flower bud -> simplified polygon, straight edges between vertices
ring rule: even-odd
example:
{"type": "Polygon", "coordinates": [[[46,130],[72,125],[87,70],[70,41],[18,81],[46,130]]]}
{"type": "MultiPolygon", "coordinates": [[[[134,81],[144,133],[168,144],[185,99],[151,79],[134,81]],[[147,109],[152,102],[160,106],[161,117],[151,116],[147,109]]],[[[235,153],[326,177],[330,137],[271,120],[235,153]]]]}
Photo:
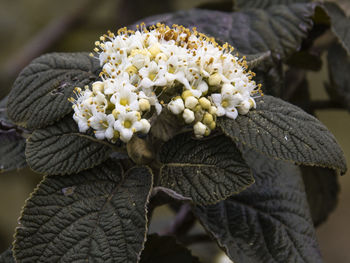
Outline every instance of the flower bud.
{"type": "Polygon", "coordinates": [[[246,100],[247,101],[243,101],[237,108],[237,109],[239,113],[240,114],[244,115],[248,113],[251,105],[250,106],[250,102],[246,100]]]}
{"type": "Polygon", "coordinates": [[[139,107],[141,111],[149,111],[150,109],[150,104],[148,100],[147,99],[143,99],[143,98],[139,100],[139,107]]]}
{"type": "Polygon", "coordinates": [[[198,98],[197,100],[194,96],[190,96],[185,99],[185,104],[186,108],[193,109],[195,108],[198,103],[198,98]]]}
{"type": "Polygon", "coordinates": [[[203,123],[209,126],[213,121],[213,116],[209,113],[205,113],[202,122],[203,120],[203,123]]]}
{"type": "Polygon", "coordinates": [[[186,109],[185,109],[182,116],[185,122],[186,123],[188,124],[194,121],[195,117],[194,112],[192,110],[186,109]]]}
{"type": "Polygon", "coordinates": [[[215,73],[211,75],[208,79],[208,81],[209,85],[213,86],[217,86],[220,85],[222,78],[222,77],[219,73],[215,73]]]}
{"type": "Polygon", "coordinates": [[[167,106],[170,111],[174,114],[176,114],[176,115],[181,113],[184,109],[184,105],[183,101],[180,97],[176,97],[175,99],[169,102],[168,106],[167,106]]]}
{"type": "Polygon", "coordinates": [[[104,83],[100,81],[97,81],[92,84],[92,89],[95,94],[97,94],[99,92],[103,92],[104,90],[104,83]]]}
{"type": "Polygon", "coordinates": [[[202,124],[204,123],[198,122],[193,126],[194,130],[194,134],[199,138],[202,138],[205,133],[207,129],[206,125],[202,124]]]}
{"type": "Polygon", "coordinates": [[[203,109],[209,110],[211,106],[211,102],[206,98],[205,97],[201,97],[199,100],[199,102],[203,109]]]}

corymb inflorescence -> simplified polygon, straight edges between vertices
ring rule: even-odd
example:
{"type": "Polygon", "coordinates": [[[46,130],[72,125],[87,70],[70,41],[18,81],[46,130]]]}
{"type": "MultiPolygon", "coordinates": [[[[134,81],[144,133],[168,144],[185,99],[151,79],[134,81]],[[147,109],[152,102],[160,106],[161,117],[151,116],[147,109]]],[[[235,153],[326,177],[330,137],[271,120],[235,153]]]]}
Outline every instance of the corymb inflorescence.
{"type": "Polygon", "coordinates": [[[95,54],[90,55],[99,58],[102,69],[100,76],[101,80],[93,83],[91,87],[75,88],[76,98],[71,98],[75,112],[73,118],[78,124],[80,132],[85,132],[91,127],[94,131],[96,138],[108,140],[114,142],[120,139],[124,142],[128,142],[132,137],[134,133],[148,133],[155,116],[166,110],[179,117],[178,121],[186,125],[193,125],[194,133],[198,138],[209,135],[216,126],[216,118],[224,116],[234,119],[240,114],[246,114],[251,109],[256,107],[254,97],[260,96],[261,92],[260,87],[252,79],[255,74],[247,69],[247,64],[244,58],[240,59],[232,53],[234,48],[227,44],[220,46],[214,39],[196,31],[196,27],[191,30],[174,24],[171,28],[162,24],[158,24],[147,29],[142,23],[135,32],[124,28],[119,30],[117,35],[110,32],[102,36],[96,43],[95,54]]]}

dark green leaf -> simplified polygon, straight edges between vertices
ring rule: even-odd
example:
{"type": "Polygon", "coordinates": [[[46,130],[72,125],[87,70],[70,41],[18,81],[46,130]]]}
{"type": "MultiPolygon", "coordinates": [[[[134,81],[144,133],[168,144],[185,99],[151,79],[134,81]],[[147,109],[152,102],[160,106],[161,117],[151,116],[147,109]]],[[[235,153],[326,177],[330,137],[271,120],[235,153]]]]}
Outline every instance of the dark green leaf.
{"type": "Polygon", "coordinates": [[[263,65],[258,65],[254,70],[255,74],[256,72],[256,76],[254,79],[255,82],[262,84],[262,89],[264,93],[270,95],[274,96],[279,97],[281,96],[284,88],[284,74],[283,65],[281,61],[275,60],[274,63],[269,66],[263,65]]]}
{"type": "Polygon", "coordinates": [[[6,106],[7,102],[7,97],[0,101],[0,146],[0,172],[23,168],[27,165],[24,152],[25,150],[25,140],[20,133],[21,131],[8,119],[7,114],[6,106]]]}
{"type": "Polygon", "coordinates": [[[239,151],[229,138],[223,136],[219,136],[204,140],[198,140],[192,139],[190,134],[183,134],[178,136],[163,145],[159,154],[159,160],[163,165],[160,172],[160,186],[171,189],[185,198],[189,199],[198,204],[212,204],[224,199],[233,194],[241,192],[253,183],[254,181],[249,168],[244,161],[239,151]]]}
{"type": "Polygon", "coordinates": [[[6,251],[1,254],[0,255],[0,263],[15,263],[15,262],[12,252],[11,248],[8,248],[6,251]]]}
{"type": "Polygon", "coordinates": [[[220,246],[224,248],[229,256],[234,262],[255,263],[285,262],[312,263],[322,262],[321,256],[318,247],[306,197],[300,173],[297,167],[282,161],[275,161],[253,152],[245,154],[247,163],[252,167],[256,183],[246,190],[215,205],[204,207],[195,207],[194,211],[204,226],[217,240],[220,246]]]}
{"type": "Polygon", "coordinates": [[[72,105],[67,99],[73,95],[72,91],[75,86],[82,87],[91,83],[96,80],[99,69],[99,63],[97,59],[89,57],[87,53],[52,53],[40,57],[36,59],[24,69],[16,80],[9,96],[8,107],[8,115],[16,124],[31,129],[44,127],[53,123],[72,111],[72,105]]]}
{"type": "Polygon", "coordinates": [[[51,174],[67,174],[80,172],[80,171],[91,168],[101,163],[107,159],[112,152],[112,150],[106,142],[95,139],[91,134],[80,133],[78,129],[77,125],[71,116],[68,116],[61,121],[53,125],[43,129],[35,130],[28,140],[26,148],[26,155],[29,166],[34,170],[40,173],[51,174]]]}
{"type": "Polygon", "coordinates": [[[248,55],[247,54],[246,59],[248,66],[249,69],[252,70],[258,66],[265,65],[263,64],[269,65],[271,64],[270,60],[271,52],[269,51],[265,52],[256,54],[248,55]]]}
{"type": "Polygon", "coordinates": [[[168,236],[159,236],[154,234],[148,236],[145,244],[145,248],[141,255],[141,259],[140,263],[200,263],[197,257],[192,256],[190,250],[183,246],[177,243],[175,238],[168,236]]]}
{"type": "Polygon", "coordinates": [[[227,118],[218,118],[217,123],[226,135],[237,141],[241,142],[247,146],[276,159],[287,160],[299,164],[314,166],[327,167],[337,170],[339,169],[341,173],[345,173],[347,169],[344,155],[335,138],[321,122],[314,117],[308,114],[299,108],[280,99],[269,96],[264,96],[257,100],[257,109],[251,111],[246,115],[240,115],[235,121],[227,118]]]}
{"type": "Polygon", "coordinates": [[[266,9],[272,6],[277,5],[289,5],[297,3],[308,3],[312,1],[313,0],[233,0],[234,4],[234,9],[240,9],[238,10],[246,9],[250,9],[254,8],[259,9],[266,9]]]}
{"type": "Polygon", "coordinates": [[[327,58],[328,60],[328,64],[330,80],[331,82],[327,89],[333,99],[334,99],[345,107],[350,111],[350,74],[349,76],[350,68],[350,56],[347,56],[346,52],[343,47],[339,44],[333,44],[329,49],[327,58]]]}
{"type": "Polygon", "coordinates": [[[349,56],[350,56],[350,18],[346,17],[346,15],[340,7],[335,3],[326,2],[325,5],[326,11],[330,17],[331,19],[331,26],[332,30],[337,37],[349,56]]]}
{"type": "Polygon", "coordinates": [[[311,17],[314,12],[314,3],[307,4],[276,5],[266,9],[252,9],[240,12],[229,13],[217,11],[195,9],[186,11],[181,11],[171,14],[165,14],[152,17],[145,20],[146,24],[150,25],[159,21],[170,25],[175,24],[180,24],[189,27],[197,27],[198,31],[207,34],[216,38],[220,43],[227,42],[234,46],[239,51],[246,55],[266,52],[270,51],[272,57],[279,59],[286,57],[299,48],[302,40],[307,34],[312,25],[312,21],[311,17]]]}
{"type": "Polygon", "coordinates": [[[311,212],[311,215],[315,226],[317,226],[324,222],[328,217],[331,212],[335,209],[338,200],[339,188],[338,181],[338,177],[334,171],[330,169],[315,167],[306,167],[301,167],[305,188],[306,193],[311,212]]]}
{"type": "Polygon", "coordinates": [[[46,176],[27,202],[20,219],[20,224],[16,231],[14,247],[15,257],[18,262],[33,262],[40,263],[67,262],[135,263],[139,258],[146,237],[147,221],[146,217],[148,200],[152,184],[152,176],[148,168],[142,167],[133,168],[124,174],[119,163],[109,160],[103,164],[92,169],[77,174],[66,176],[46,176]]]}

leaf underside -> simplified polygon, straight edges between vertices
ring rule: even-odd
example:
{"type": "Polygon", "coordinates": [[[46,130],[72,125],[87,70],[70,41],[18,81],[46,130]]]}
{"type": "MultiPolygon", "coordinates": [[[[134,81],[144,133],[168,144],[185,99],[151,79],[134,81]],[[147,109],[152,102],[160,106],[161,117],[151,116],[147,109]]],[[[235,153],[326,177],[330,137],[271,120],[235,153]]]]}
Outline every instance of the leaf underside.
{"type": "Polygon", "coordinates": [[[24,152],[25,150],[25,139],[21,135],[14,124],[8,119],[6,106],[8,97],[6,97],[0,101],[0,163],[0,173],[3,172],[23,168],[27,165],[24,152]]]}
{"type": "Polygon", "coordinates": [[[96,140],[91,134],[84,134],[79,132],[77,125],[71,116],[68,116],[61,121],[53,125],[43,129],[35,130],[28,140],[26,148],[26,155],[29,166],[34,170],[40,173],[51,174],[67,174],[76,173],[93,167],[101,163],[107,159],[112,152],[112,150],[108,145],[101,141],[96,140]]]}
{"type": "Polygon", "coordinates": [[[346,15],[342,9],[335,3],[326,2],[324,5],[327,12],[331,19],[331,26],[332,30],[339,40],[344,49],[347,51],[348,56],[350,56],[350,18],[345,16],[346,15]]]}
{"type": "Polygon", "coordinates": [[[230,139],[224,136],[218,136],[210,139],[200,140],[191,139],[191,134],[183,134],[177,136],[163,145],[158,158],[163,165],[160,172],[160,186],[171,189],[186,199],[189,199],[198,204],[212,204],[224,199],[231,195],[242,191],[252,184],[254,180],[249,169],[235,145],[230,139]]]}
{"type": "Polygon", "coordinates": [[[335,43],[329,48],[327,57],[328,61],[328,65],[330,80],[331,82],[327,90],[330,96],[345,107],[350,111],[350,77],[348,73],[350,70],[350,56],[348,56],[344,48],[339,44],[335,43]]]}
{"type": "Polygon", "coordinates": [[[8,115],[15,123],[28,129],[41,128],[49,125],[62,118],[72,111],[72,105],[67,99],[72,96],[74,87],[82,87],[91,83],[96,80],[100,69],[98,60],[90,57],[87,53],[50,53],[42,56],[32,61],[20,74],[16,80],[9,96],[8,103],[8,115]]]}
{"type": "Polygon", "coordinates": [[[234,8],[239,10],[250,9],[266,9],[272,6],[277,5],[289,5],[299,3],[308,3],[312,1],[310,0],[233,0],[234,2],[234,8]]]}
{"type": "Polygon", "coordinates": [[[253,263],[288,262],[323,262],[319,251],[303,185],[299,170],[296,166],[282,161],[276,161],[251,151],[247,156],[247,163],[252,167],[256,183],[246,190],[215,205],[205,207],[201,206],[195,207],[194,211],[204,226],[217,240],[219,245],[225,249],[229,257],[235,262],[253,263]]]}
{"type": "Polygon", "coordinates": [[[133,168],[124,174],[119,163],[109,160],[103,164],[90,170],[84,171],[78,174],[66,176],[46,176],[27,202],[21,216],[19,226],[16,230],[14,248],[15,257],[18,262],[35,262],[39,263],[50,262],[96,262],[135,263],[139,258],[144,243],[147,226],[146,207],[152,185],[152,176],[147,168],[143,167],[133,168]]]}
{"type": "Polygon", "coordinates": [[[306,192],[312,218],[315,226],[319,226],[321,224],[326,221],[329,215],[335,208],[337,204],[339,191],[338,177],[334,170],[329,169],[325,168],[314,167],[302,166],[301,169],[306,192]]]}
{"type": "Polygon", "coordinates": [[[217,123],[224,133],[232,139],[244,144],[248,147],[274,158],[293,162],[299,164],[332,168],[341,172],[345,173],[347,169],[344,155],[335,138],[321,122],[297,107],[280,99],[265,95],[257,100],[257,110],[252,110],[246,115],[240,115],[235,121],[227,118],[218,118],[217,123]]]}

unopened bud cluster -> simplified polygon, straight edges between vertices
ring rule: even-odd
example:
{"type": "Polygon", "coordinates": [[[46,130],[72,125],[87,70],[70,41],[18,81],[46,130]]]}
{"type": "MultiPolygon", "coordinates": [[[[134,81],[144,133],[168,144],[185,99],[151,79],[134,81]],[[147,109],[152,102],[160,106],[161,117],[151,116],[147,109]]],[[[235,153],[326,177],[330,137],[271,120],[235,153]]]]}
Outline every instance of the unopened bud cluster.
{"type": "Polygon", "coordinates": [[[125,28],[119,30],[117,36],[110,32],[96,41],[95,55],[100,61],[102,67],[101,80],[93,83],[91,88],[75,88],[76,98],[71,98],[75,112],[73,116],[78,125],[81,132],[85,132],[91,127],[98,139],[107,139],[113,142],[119,139],[125,142],[129,141],[134,133],[148,133],[151,126],[149,120],[154,114],[159,115],[165,108],[175,115],[179,116],[179,120],[186,125],[192,125],[196,136],[200,138],[208,135],[216,126],[216,118],[224,116],[234,119],[240,114],[245,114],[256,106],[254,96],[261,94],[260,87],[251,78],[256,74],[246,71],[247,65],[244,58],[240,59],[232,54],[233,48],[227,44],[221,46],[216,43],[214,39],[198,32],[195,28],[191,30],[174,24],[171,28],[162,24],[158,24],[147,29],[143,24],[137,31],[132,31],[125,28]]]}

